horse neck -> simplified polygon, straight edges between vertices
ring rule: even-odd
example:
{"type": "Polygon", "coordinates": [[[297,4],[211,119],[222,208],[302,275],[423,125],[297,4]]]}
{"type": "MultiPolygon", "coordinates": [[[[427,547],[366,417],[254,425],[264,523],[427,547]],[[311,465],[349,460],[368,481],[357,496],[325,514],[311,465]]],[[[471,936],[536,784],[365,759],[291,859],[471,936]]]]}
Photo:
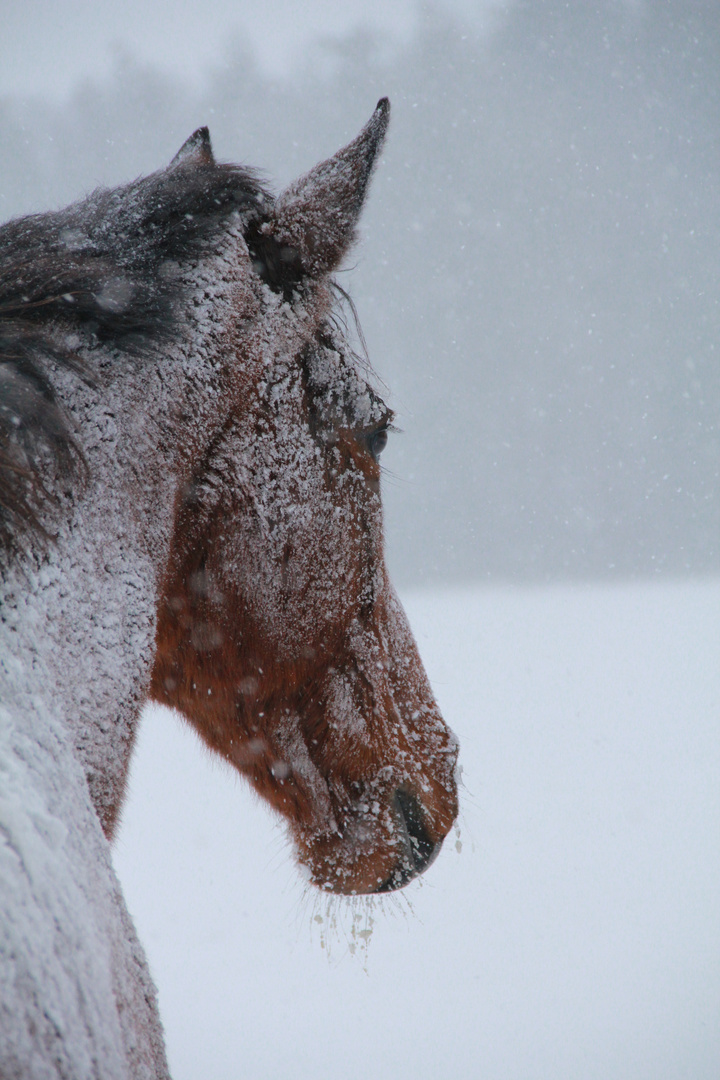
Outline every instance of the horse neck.
{"type": "Polygon", "coordinates": [[[107,835],[111,835],[120,806],[139,712],[146,694],[153,657],[158,592],[169,549],[176,495],[187,478],[191,448],[206,440],[208,420],[207,369],[213,359],[192,344],[201,332],[196,317],[185,338],[189,344],[171,346],[137,359],[117,354],[100,358],[100,388],[89,387],[70,374],[57,375],[56,391],[76,423],[78,442],[88,465],[88,479],[47,551],[33,554],[11,567],[0,594],[0,700],[14,700],[21,711],[31,716],[38,706],[51,711],[70,735],[87,777],[93,802],[107,835]]]}

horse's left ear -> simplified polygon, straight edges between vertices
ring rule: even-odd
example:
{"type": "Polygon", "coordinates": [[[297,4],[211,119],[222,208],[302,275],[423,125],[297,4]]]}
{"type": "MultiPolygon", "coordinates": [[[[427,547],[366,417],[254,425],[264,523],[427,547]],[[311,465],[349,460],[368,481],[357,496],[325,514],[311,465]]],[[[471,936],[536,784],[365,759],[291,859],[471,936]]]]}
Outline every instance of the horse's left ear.
{"type": "Polygon", "coordinates": [[[204,126],[196,130],[185,142],[170,163],[170,169],[180,165],[210,165],[215,164],[208,127],[204,126]]]}
{"type": "Polygon", "coordinates": [[[372,172],[384,140],[389,120],[390,104],[386,97],[379,101],[371,118],[355,140],[293,184],[279,197],[268,220],[262,226],[262,233],[273,238],[285,253],[282,257],[293,263],[299,258],[303,273],[314,276],[329,272],[337,267],[355,240],[356,229],[372,172]]]}

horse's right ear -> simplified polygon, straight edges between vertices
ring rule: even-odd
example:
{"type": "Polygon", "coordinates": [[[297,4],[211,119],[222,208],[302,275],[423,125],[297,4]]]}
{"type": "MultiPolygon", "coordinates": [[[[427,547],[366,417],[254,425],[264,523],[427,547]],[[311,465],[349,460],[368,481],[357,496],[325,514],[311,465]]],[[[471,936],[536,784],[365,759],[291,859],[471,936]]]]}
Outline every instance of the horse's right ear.
{"type": "Polygon", "coordinates": [[[354,242],[356,226],[362,209],[370,178],[384,140],[389,120],[390,105],[386,97],[379,101],[371,118],[355,140],[292,185],[278,198],[268,219],[261,227],[262,234],[273,241],[287,263],[300,265],[302,275],[316,276],[332,271],[337,267],[354,242]]]}
{"type": "Polygon", "coordinates": [[[170,169],[180,165],[210,165],[215,164],[208,126],[203,126],[195,131],[185,142],[170,163],[170,169]]]}

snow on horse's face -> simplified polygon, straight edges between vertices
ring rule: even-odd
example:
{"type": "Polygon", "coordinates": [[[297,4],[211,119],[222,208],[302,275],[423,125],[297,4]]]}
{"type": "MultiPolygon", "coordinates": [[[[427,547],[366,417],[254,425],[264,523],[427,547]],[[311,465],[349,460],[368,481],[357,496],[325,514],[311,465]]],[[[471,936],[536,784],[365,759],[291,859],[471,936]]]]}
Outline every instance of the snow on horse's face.
{"type": "Polygon", "coordinates": [[[310,173],[273,204],[247,243],[245,287],[239,294],[237,323],[226,344],[236,351],[244,388],[229,422],[213,444],[177,506],[173,546],[160,607],[152,696],[183,711],[208,745],[232,763],[288,821],[299,859],[318,886],[339,893],[384,892],[401,886],[430,864],[457,815],[456,743],[438,711],[403,612],[388,581],[383,555],[379,457],[392,417],[347,342],[329,275],[349,249],[374,161],[386,128],[387,107],[384,102],[356,141],[310,173]]]}

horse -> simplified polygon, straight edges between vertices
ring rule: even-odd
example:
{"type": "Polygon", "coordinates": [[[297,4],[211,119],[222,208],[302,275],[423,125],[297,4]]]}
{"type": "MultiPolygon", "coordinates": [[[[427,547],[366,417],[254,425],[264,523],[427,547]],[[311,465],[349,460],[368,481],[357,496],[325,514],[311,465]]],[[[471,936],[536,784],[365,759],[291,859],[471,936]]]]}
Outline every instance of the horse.
{"type": "Polygon", "coordinates": [[[333,277],[355,241],[357,224],[387,128],[390,106],[384,98],[356,139],[276,197],[252,170],[216,162],[206,127],[194,132],[167,168],[123,187],[99,191],[61,211],[17,219],[0,228],[0,1071],[2,1078],[166,1077],[168,1073],[155,989],[112,868],[109,847],[119,819],[140,710],[148,698],[171,706],[286,819],[300,864],[318,888],[342,894],[382,893],[402,887],[432,862],[457,815],[457,742],[440,715],[404,613],[388,579],[383,554],[379,459],[393,419],[347,331],[348,298],[333,277]]]}

